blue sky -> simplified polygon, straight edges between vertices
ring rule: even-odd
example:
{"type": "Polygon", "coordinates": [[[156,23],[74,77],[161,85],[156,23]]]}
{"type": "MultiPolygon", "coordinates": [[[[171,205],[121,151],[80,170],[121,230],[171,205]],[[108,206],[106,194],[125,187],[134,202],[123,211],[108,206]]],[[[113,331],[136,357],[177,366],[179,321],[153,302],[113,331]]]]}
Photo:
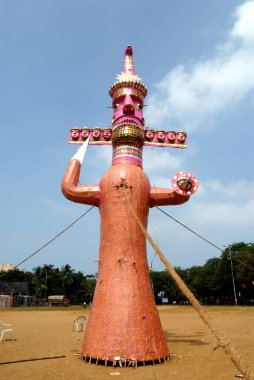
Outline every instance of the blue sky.
{"type": "MultiPolygon", "coordinates": [[[[88,0],[0,0],[0,84],[1,170],[2,179],[0,190],[1,199],[0,262],[16,264],[35,251],[89,208],[70,202],[63,197],[60,188],[61,180],[69,160],[78,148],[67,144],[68,130],[74,126],[110,126],[112,113],[108,89],[122,69],[124,48],[129,44],[133,45],[136,70],[148,89],[145,112],[146,126],[165,129],[185,130],[188,134],[188,149],[182,150],[144,147],[144,169],[149,176],[152,185],[170,187],[172,174],[180,170],[190,171],[200,179],[199,192],[185,205],[162,208],[168,213],[219,246],[241,241],[253,242],[254,220],[254,182],[253,178],[254,146],[253,116],[254,108],[254,1],[215,0],[209,3],[202,0],[182,1],[132,1],[127,2],[88,0]]],[[[99,239],[99,212],[94,208],[87,216],[44,250],[24,264],[22,268],[29,270],[39,265],[51,264],[60,267],[68,262],[74,269],[90,274],[97,271],[99,239]]],[[[155,209],[150,210],[149,231],[155,240],[157,234],[159,246],[172,265],[184,267],[204,264],[207,259],[221,255],[219,251],[196,237],[155,209]]],[[[89,147],[86,155],[80,182],[84,184],[96,184],[111,163],[111,147],[89,147]]],[[[163,270],[158,258],[152,264],[158,270],[163,270]]],[[[148,247],[149,265],[155,254],[148,247]]]]}

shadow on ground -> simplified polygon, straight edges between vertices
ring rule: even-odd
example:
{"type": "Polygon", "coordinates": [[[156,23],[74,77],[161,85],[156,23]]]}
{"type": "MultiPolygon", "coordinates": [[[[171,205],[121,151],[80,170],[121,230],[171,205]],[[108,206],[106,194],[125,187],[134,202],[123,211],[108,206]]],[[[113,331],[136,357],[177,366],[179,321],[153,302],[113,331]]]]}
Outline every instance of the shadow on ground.
{"type": "Polygon", "coordinates": [[[204,341],[205,340],[201,337],[205,336],[203,332],[197,332],[191,335],[180,335],[172,333],[170,333],[166,330],[164,330],[164,335],[168,343],[172,342],[181,343],[187,343],[191,345],[207,345],[208,343],[204,341]]]}

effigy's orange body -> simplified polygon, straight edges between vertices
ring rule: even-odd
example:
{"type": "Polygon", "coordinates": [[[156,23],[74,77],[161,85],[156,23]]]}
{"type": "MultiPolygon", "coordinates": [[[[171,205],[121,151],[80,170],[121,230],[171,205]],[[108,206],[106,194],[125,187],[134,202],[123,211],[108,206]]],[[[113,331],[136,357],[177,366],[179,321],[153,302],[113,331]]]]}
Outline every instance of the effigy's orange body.
{"type": "Polygon", "coordinates": [[[156,307],[150,281],[146,253],[146,239],[129,210],[122,185],[124,183],[128,190],[128,194],[137,213],[144,226],[147,227],[150,185],[147,177],[141,167],[129,163],[113,165],[103,176],[100,183],[100,215],[101,221],[99,267],[98,279],[81,354],[87,357],[112,360],[117,356],[128,358],[134,358],[138,361],[148,361],[167,357],[169,354],[156,307]]]}

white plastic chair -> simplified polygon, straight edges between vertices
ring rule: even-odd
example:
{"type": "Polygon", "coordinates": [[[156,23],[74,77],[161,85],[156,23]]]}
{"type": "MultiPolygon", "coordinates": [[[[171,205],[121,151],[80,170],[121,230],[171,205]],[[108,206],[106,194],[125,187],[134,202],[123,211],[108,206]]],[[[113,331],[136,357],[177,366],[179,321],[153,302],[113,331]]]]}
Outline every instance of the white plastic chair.
{"type": "Polygon", "coordinates": [[[0,331],[1,335],[0,338],[0,342],[2,342],[4,335],[5,334],[7,333],[11,334],[11,338],[14,342],[14,329],[13,329],[11,324],[7,323],[3,323],[0,319],[0,331]]]}
{"type": "Polygon", "coordinates": [[[86,318],[85,316],[80,316],[76,318],[73,322],[73,326],[72,331],[76,330],[78,332],[83,330],[83,326],[85,322],[86,318]]]}

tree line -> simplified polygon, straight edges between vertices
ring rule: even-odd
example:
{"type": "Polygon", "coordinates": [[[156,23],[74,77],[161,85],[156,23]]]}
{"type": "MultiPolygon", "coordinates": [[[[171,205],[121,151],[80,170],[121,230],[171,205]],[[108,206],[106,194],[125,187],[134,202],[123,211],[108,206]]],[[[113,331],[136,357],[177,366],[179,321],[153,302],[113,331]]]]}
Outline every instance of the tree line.
{"type": "Polygon", "coordinates": [[[34,296],[40,299],[47,299],[48,296],[53,295],[64,295],[69,299],[71,303],[76,304],[85,302],[89,304],[92,300],[96,284],[96,275],[84,275],[84,273],[80,271],[75,271],[69,264],[63,265],[60,269],[51,264],[45,265],[36,267],[30,272],[16,269],[8,271],[0,281],[11,282],[27,282],[29,285],[29,295],[34,296]]]}
{"type": "MultiPolygon", "coordinates": [[[[254,304],[254,243],[245,243],[241,242],[230,245],[222,252],[220,258],[211,258],[202,266],[194,266],[184,269],[177,267],[175,269],[190,289],[203,304],[254,304]]],[[[13,282],[29,282],[30,294],[38,298],[46,299],[50,295],[64,295],[74,304],[85,302],[89,304],[92,300],[96,284],[97,274],[87,275],[80,271],[75,271],[70,265],[66,264],[59,269],[52,265],[45,265],[36,267],[30,272],[25,272],[17,269],[8,271],[0,281],[13,282]]],[[[187,302],[186,300],[166,270],[164,271],[150,271],[151,282],[156,301],[160,303],[166,300],[170,303],[175,303],[179,304],[187,302]]]]}
{"type": "MultiPolygon", "coordinates": [[[[176,271],[199,300],[202,304],[254,304],[254,243],[247,244],[242,242],[230,245],[222,252],[220,258],[212,258],[206,261],[205,265],[201,266],[192,266],[191,268],[183,269],[179,267],[174,268],[176,271]]],[[[166,270],[161,272],[151,272],[151,277],[153,286],[153,290],[155,295],[161,294],[168,299],[170,303],[175,302],[179,304],[186,301],[175,283],[169,276],[166,270]]]]}

